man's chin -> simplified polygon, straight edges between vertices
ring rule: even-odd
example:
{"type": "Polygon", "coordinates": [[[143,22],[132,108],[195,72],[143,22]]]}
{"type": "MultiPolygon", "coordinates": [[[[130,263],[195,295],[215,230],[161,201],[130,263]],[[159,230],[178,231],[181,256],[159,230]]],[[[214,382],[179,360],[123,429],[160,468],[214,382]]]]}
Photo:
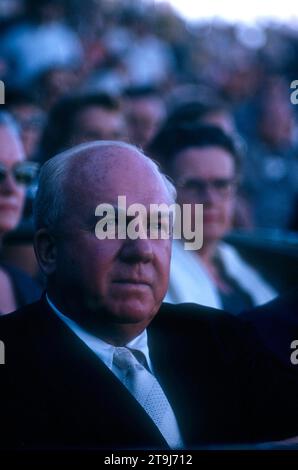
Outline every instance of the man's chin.
{"type": "Polygon", "coordinates": [[[155,314],[157,310],[154,306],[150,304],[142,303],[139,301],[128,301],[114,306],[110,311],[110,318],[114,320],[115,323],[136,323],[147,322],[148,320],[148,324],[155,314]]]}

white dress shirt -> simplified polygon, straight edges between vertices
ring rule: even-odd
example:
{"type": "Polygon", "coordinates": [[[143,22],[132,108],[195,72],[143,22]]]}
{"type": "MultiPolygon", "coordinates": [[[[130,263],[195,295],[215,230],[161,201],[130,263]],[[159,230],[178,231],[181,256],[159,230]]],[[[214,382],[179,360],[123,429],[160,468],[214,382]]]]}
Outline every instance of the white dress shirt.
{"type": "MultiPolygon", "coordinates": [[[[88,332],[70,318],[62,313],[53,303],[47,293],[46,296],[47,301],[51,308],[66,325],[90,348],[118,378],[118,379],[122,381],[121,373],[118,368],[113,365],[113,358],[115,347],[92,334],[88,332]]],[[[141,334],[125,345],[125,346],[131,350],[136,350],[141,352],[145,356],[150,372],[153,373],[152,364],[150,360],[147,338],[147,332],[145,329],[141,334]]]]}

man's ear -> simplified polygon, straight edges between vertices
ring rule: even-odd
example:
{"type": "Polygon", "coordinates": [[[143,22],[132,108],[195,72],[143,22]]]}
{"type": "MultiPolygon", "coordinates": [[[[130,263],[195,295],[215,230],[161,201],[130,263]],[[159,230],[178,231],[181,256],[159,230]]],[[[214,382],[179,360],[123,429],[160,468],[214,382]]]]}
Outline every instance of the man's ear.
{"type": "Polygon", "coordinates": [[[46,276],[53,274],[56,268],[56,260],[57,250],[56,243],[54,238],[47,229],[44,228],[39,230],[35,233],[34,240],[34,248],[37,259],[40,267],[43,272],[46,276]]]}

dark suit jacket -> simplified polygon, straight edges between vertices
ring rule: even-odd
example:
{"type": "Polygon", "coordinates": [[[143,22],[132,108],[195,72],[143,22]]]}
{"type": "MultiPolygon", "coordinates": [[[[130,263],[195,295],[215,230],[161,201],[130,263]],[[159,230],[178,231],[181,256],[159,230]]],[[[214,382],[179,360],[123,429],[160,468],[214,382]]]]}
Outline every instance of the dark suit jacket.
{"type": "MultiPolygon", "coordinates": [[[[241,314],[243,318],[255,327],[264,345],[281,361],[287,365],[291,365],[290,358],[292,350],[290,346],[293,341],[298,339],[298,288],[293,291],[255,309],[241,314]]],[[[298,372],[298,365],[291,366],[298,372]]]]}
{"type": "MultiPolygon", "coordinates": [[[[156,427],[141,407],[126,389],[98,358],[49,308],[44,299],[9,315],[0,318],[0,338],[5,344],[5,365],[0,365],[0,448],[51,449],[114,449],[127,448],[132,449],[165,448],[166,443],[156,427]]],[[[274,365],[258,350],[258,346],[240,320],[224,313],[192,304],[170,305],[164,304],[148,328],[148,340],[151,359],[155,372],[175,412],[187,449],[210,443],[249,442],[257,440],[272,440],[298,434],[297,385],[292,376],[274,365]]]]}
{"type": "Polygon", "coordinates": [[[21,307],[25,305],[36,301],[40,298],[42,291],[41,286],[36,282],[22,270],[10,264],[6,263],[1,263],[1,267],[8,275],[12,283],[17,303],[17,306],[21,307]]]}

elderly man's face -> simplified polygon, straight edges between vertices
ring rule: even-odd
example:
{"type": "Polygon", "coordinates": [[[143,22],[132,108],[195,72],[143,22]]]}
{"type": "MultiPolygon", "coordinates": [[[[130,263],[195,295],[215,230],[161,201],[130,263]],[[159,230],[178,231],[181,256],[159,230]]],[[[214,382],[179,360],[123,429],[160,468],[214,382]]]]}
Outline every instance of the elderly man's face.
{"type": "Polygon", "coordinates": [[[67,194],[65,217],[63,224],[65,228],[57,243],[57,262],[54,276],[57,289],[62,292],[69,309],[69,314],[76,309],[95,319],[94,315],[101,314],[110,322],[119,323],[136,323],[146,326],[158,310],[167,289],[171,247],[171,241],[159,239],[110,239],[100,240],[96,237],[95,228],[98,219],[95,215],[95,208],[102,203],[108,203],[116,207],[119,195],[126,196],[127,206],[136,203],[141,203],[149,210],[149,204],[171,203],[167,189],[159,176],[154,173],[146,161],[130,150],[117,147],[106,151],[105,158],[98,159],[96,155],[80,168],[75,164],[66,190],[67,194]]]}

